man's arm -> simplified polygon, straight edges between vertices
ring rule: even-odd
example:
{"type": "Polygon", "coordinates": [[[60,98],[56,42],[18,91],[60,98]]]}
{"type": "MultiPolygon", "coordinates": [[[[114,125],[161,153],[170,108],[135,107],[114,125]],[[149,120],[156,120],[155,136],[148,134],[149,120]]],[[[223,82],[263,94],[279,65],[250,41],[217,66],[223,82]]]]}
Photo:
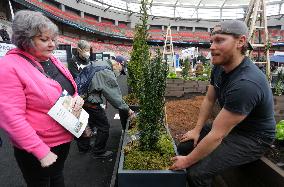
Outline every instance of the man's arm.
{"type": "Polygon", "coordinates": [[[177,156],[172,159],[176,162],[172,165],[171,169],[177,170],[180,169],[184,169],[194,164],[208,155],[214,150],[215,150],[222,141],[224,137],[226,137],[230,131],[246,117],[246,115],[231,112],[223,108],[217,116],[213,123],[212,130],[198,143],[196,147],[191,153],[186,156],[177,156]]]}

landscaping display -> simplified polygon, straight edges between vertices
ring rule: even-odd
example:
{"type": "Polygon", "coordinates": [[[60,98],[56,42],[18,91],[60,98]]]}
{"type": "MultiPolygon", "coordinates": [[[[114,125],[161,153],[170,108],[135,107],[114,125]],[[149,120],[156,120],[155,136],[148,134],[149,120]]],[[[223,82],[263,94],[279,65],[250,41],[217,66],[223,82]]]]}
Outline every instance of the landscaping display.
{"type": "Polygon", "coordinates": [[[131,59],[129,63],[129,70],[128,82],[132,90],[134,95],[139,101],[139,113],[136,117],[136,124],[131,123],[132,130],[127,126],[123,141],[120,158],[118,173],[118,187],[125,187],[141,186],[154,187],[159,186],[170,187],[174,186],[179,187],[186,187],[186,176],[185,171],[172,171],[168,169],[171,165],[170,158],[176,155],[173,141],[166,128],[164,106],[165,108],[165,99],[166,79],[168,72],[168,65],[162,61],[162,54],[157,50],[154,58],[150,58],[150,52],[147,43],[147,24],[148,16],[147,12],[150,5],[147,0],[141,0],[141,24],[136,25],[133,49],[131,53],[131,59]]]}

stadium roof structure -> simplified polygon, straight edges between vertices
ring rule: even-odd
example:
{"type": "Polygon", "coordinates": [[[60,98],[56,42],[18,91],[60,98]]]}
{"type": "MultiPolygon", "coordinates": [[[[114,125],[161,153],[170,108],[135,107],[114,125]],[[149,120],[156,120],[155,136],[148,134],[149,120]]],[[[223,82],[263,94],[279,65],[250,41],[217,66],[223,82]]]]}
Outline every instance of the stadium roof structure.
{"type": "MultiPolygon", "coordinates": [[[[153,4],[149,11],[149,14],[156,17],[166,17],[178,19],[201,19],[208,20],[212,19],[216,20],[223,19],[240,19],[244,18],[246,10],[249,4],[250,0],[148,0],[153,4]]],[[[139,13],[140,9],[140,0],[84,0],[86,1],[102,7],[106,10],[115,10],[124,12],[128,12],[131,14],[135,13],[139,13]]],[[[266,0],[267,6],[267,16],[278,15],[284,15],[284,0],[266,0]]]]}

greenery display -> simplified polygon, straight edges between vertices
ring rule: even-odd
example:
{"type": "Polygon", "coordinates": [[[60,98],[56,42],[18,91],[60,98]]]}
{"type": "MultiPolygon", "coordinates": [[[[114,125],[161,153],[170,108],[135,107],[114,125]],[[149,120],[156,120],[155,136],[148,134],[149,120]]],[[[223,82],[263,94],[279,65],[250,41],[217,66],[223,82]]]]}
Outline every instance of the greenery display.
{"type": "Polygon", "coordinates": [[[144,63],[149,61],[150,59],[150,54],[149,47],[147,44],[147,40],[149,36],[148,31],[147,23],[148,19],[148,15],[147,11],[149,10],[149,5],[148,0],[141,0],[140,14],[141,12],[140,21],[142,23],[138,23],[135,27],[135,31],[133,41],[133,48],[132,48],[130,61],[128,64],[128,84],[131,88],[135,96],[136,96],[138,99],[141,92],[140,86],[141,88],[142,71],[142,67],[144,63]]]}
{"type": "Polygon", "coordinates": [[[153,150],[157,149],[157,144],[159,137],[159,133],[161,128],[164,124],[164,109],[165,103],[164,98],[166,85],[166,81],[168,69],[168,65],[162,61],[162,56],[159,50],[157,50],[156,57],[150,61],[144,63],[143,70],[143,77],[141,83],[142,83],[141,90],[140,99],[139,97],[140,111],[138,117],[138,128],[140,132],[140,145],[142,150],[153,150]]]}
{"type": "Polygon", "coordinates": [[[129,76],[128,79],[128,83],[139,100],[139,112],[135,123],[130,123],[129,128],[132,128],[131,132],[127,132],[131,136],[138,136],[124,147],[125,158],[124,163],[124,169],[136,169],[140,170],[147,169],[165,169],[170,166],[170,158],[175,155],[171,137],[167,133],[164,123],[164,110],[165,102],[164,98],[166,86],[166,80],[168,72],[168,64],[162,61],[162,56],[161,51],[157,50],[154,58],[150,59],[150,52],[147,43],[148,32],[147,27],[148,14],[147,13],[150,5],[148,0],[141,0],[141,15],[140,19],[142,23],[137,25],[135,28],[133,49],[131,53],[131,60],[128,67],[129,76]]]}
{"type": "Polygon", "coordinates": [[[177,74],[173,72],[169,72],[167,76],[167,78],[172,79],[178,79],[177,74]]]}
{"type": "Polygon", "coordinates": [[[278,124],[277,122],[276,129],[276,139],[279,140],[284,140],[284,120],[281,120],[278,124]]]}
{"type": "Polygon", "coordinates": [[[126,155],[125,159],[124,168],[130,170],[159,170],[168,169],[168,167],[172,164],[170,158],[174,156],[175,152],[172,145],[172,141],[168,134],[164,132],[165,133],[161,133],[161,135],[157,144],[157,149],[155,150],[141,150],[138,141],[136,141],[131,144],[126,146],[124,150],[125,150],[125,155],[126,155]]]}
{"type": "Polygon", "coordinates": [[[190,63],[188,58],[186,58],[183,62],[183,66],[181,74],[183,78],[183,79],[188,80],[189,77],[190,63]]]}
{"type": "Polygon", "coordinates": [[[123,96],[123,100],[129,105],[139,105],[139,101],[137,97],[136,97],[134,93],[131,93],[125,96],[123,96]]]}
{"type": "Polygon", "coordinates": [[[277,73],[277,77],[276,82],[274,88],[274,95],[281,96],[284,92],[284,72],[280,71],[277,73]]]}
{"type": "Polygon", "coordinates": [[[202,81],[209,81],[210,79],[212,67],[210,64],[211,63],[204,63],[204,69],[201,75],[194,77],[189,77],[189,80],[202,81]]]}

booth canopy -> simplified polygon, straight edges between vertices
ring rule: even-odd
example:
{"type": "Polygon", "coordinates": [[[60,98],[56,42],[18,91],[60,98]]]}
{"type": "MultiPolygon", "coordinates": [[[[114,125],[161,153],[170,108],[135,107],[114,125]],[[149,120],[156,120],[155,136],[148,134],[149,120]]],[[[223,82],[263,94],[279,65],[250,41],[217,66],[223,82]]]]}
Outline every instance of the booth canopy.
{"type": "Polygon", "coordinates": [[[274,55],[270,57],[270,61],[273,62],[284,63],[284,55],[274,55]]]}

